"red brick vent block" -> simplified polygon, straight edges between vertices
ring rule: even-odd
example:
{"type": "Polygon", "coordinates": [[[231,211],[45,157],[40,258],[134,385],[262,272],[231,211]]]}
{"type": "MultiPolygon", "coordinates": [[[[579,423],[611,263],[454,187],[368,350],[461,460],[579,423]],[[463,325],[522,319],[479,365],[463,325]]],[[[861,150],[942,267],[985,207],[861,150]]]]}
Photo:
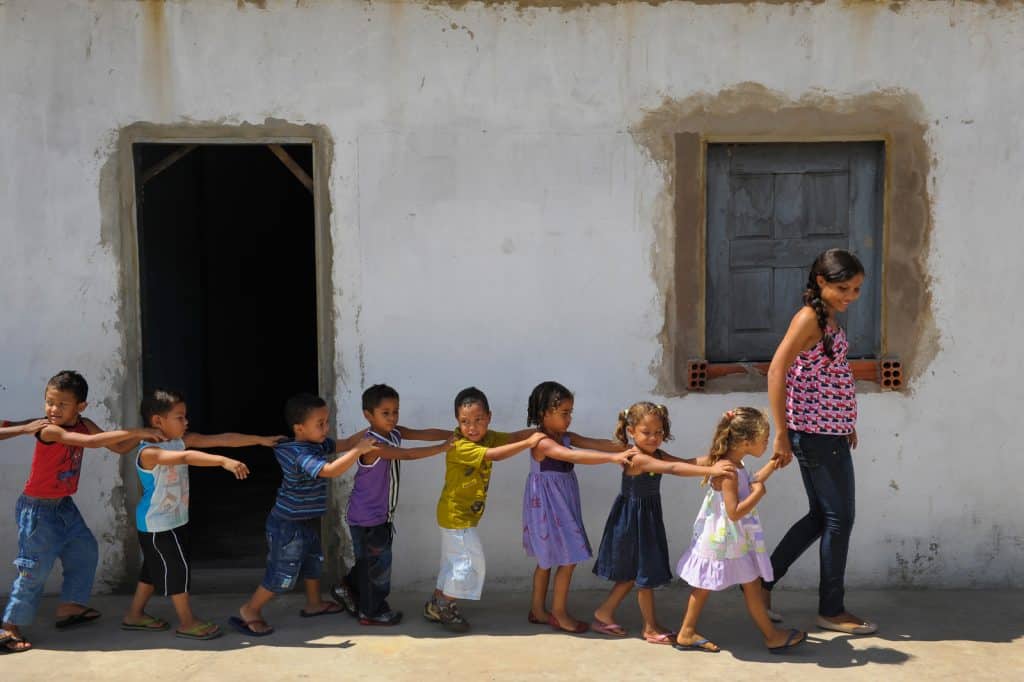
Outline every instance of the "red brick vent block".
{"type": "Polygon", "coordinates": [[[687,380],[687,389],[690,391],[704,391],[708,380],[708,363],[702,359],[692,359],[688,361],[687,380]]]}
{"type": "Polygon", "coordinates": [[[900,390],[903,386],[903,373],[901,361],[896,357],[883,357],[879,362],[879,384],[882,390],[900,390]]]}

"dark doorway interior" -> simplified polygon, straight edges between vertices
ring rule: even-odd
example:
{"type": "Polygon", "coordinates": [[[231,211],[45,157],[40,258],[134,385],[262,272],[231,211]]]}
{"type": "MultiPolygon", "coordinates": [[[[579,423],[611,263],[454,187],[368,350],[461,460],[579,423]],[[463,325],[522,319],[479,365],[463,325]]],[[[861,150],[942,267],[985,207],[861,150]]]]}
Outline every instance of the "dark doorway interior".
{"type": "MultiPolygon", "coordinates": [[[[281,411],[286,397],[298,391],[318,391],[314,201],[311,193],[268,147],[262,144],[205,144],[190,148],[176,144],[148,143],[134,145],[137,184],[144,390],[160,385],[185,391],[191,430],[202,433],[233,431],[268,435],[288,432],[281,411]],[[174,154],[180,158],[153,175],[174,154]]],[[[265,559],[264,521],[280,481],[280,471],[269,448],[254,447],[219,451],[246,462],[252,473],[246,481],[238,481],[221,468],[190,468],[192,553],[196,565],[233,567],[260,566],[265,559]]],[[[310,178],[313,174],[313,150],[310,144],[281,146],[310,178]]]]}

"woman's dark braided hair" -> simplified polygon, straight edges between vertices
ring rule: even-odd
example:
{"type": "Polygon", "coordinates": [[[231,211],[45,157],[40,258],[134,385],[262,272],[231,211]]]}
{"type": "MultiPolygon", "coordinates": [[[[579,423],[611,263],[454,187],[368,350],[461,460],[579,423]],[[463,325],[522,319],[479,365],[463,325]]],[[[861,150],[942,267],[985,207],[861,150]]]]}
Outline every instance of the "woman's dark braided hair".
{"type": "Polygon", "coordinates": [[[539,384],[533,389],[529,397],[528,404],[527,426],[540,425],[544,414],[549,410],[555,408],[563,401],[573,399],[573,394],[568,388],[554,381],[547,381],[539,384]]]}
{"type": "Polygon", "coordinates": [[[821,288],[818,284],[817,277],[821,276],[826,282],[833,283],[848,281],[857,275],[865,272],[863,265],[855,255],[845,250],[835,248],[827,250],[818,256],[811,267],[803,297],[804,304],[812,308],[816,314],[818,325],[823,335],[823,346],[826,357],[833,358],[833,339],[828,330],[828,311],[825,303],[821,297],[821,288]]]}

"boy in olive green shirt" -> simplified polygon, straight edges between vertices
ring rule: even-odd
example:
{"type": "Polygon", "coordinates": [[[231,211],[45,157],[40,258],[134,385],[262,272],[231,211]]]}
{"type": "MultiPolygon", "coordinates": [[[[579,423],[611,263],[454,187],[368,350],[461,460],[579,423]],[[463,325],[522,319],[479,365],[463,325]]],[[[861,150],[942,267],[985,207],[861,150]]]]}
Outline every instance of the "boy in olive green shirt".
{"type": "Polygon", "coordinates": [[[470,626],[456,606],[455,599],[480,600],[485,574],[485,558],[476,528],[483,514],[493,462],[505,459],[536,445],[547,436],[531,428],[511,434],[488,430],[491,414],[486,396],[478,389],[471,387],[461,391],[456,397],[454,406],[457,421],[456,440],[446,453],[446,467],[445,484],[437,506],[437,519],[442,535],[440,570],[433,596],[425,605],[424,617],[454,632],[465,632],[470,626]]]}

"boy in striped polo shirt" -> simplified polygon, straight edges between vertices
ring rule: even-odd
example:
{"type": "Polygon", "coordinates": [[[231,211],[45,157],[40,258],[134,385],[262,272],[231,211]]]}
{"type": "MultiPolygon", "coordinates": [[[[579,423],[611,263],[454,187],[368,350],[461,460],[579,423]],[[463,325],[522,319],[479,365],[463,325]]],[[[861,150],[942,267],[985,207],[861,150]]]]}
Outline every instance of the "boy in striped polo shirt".
{"type": "Polygon", "coordinates": [[[293,432],[295,439],[278,443],[273,449],[283,475],[275,504],[267,518],[268,561],[263,580],[253,595],[229,621],[233,627],[250,636],[265,636],[274,632],[262,615],[262,609],[274,596],[291,590],[302,575],[307,603],[299,615],[310,617],[344,612],[344,608],[335,602],[321,600],[320,580],[323,558],[320,537],[320,522],[327,509],[327,479],[339,477],[354,464],[361,455],[375,448],[377,443],[358,434],[338,443],[328,436],[330,411],[322,398],[309,394],[299,394],[290,398],[285,404],[285,417],[293,432]],[[327,458],[346,448],[350,449],[332,461],[327,458]]]}

